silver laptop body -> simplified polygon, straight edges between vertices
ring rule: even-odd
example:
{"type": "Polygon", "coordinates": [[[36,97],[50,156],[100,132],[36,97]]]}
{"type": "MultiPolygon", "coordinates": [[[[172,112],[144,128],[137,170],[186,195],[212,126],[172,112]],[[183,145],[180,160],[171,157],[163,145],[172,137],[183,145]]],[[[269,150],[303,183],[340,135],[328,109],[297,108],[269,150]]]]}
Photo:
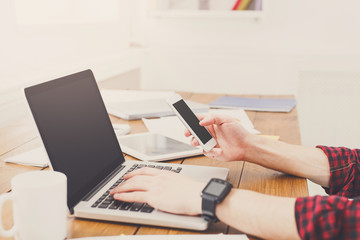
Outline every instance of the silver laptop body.
{"type": "MultiPolygon", "coordinates": [[[[117,180],[121,177],[123,173],[128,171],[133,164],[142,164],[142,162],[136,161],[126,161],[123,165],[127,166],[115,177],[110,181],[88,201],[82,201],[74,207],[75,216],[84,218],[99,219],[113,221],[150,225],[154,225],[195,230],[206,230],[208,226],[208,222],[201,217],[197,216],[188,216],[171,214],[155,209],[151,213],[141,211],[145,208],[149,208],[146,204],[140,205],[140,210],[131,206],[129,210],[122,210],[121,205],[117,208],[110,209],[111,203],[107,209],[103,209],[98,207],[92,207],[99,198],[110,189],[117,180]]],[[[207,182],[213,177],[224,179],[226,179],[228,173],[228,169],[224,168],[199,166],[178,164],[165,164],[145,162],[144,164],[148,166],[165,167],[171,167],[173,171],[181,167],[182,171],[178,174],[184,174],[192,178],[200,181],[207,182]]],[[[161,170],[165,172],[169,170],[161,170]]]]}
{"type": "Polygon", "coordinates": [[[228,169],[224,168],[211,167],[135,161],[125,161],[124,157],[107,113],[96,82],[91,70],[87,70],[24,89],[26,97],[50,161],[51,168],[56,171],[62,172],[68,177],[67,202],[70,212],[74,213],[77,217],[133,223],[199,230],[205,230],[209,224],[199,216],[185,216],[166,213],[138,203],[121,203],[114,201],[106,194],[108,190],[121,182],[121,176],[125,173],[141,167],[145,164],[163,171],[173,171],[179,174],[185,174],[200,181],[206,182],[213,177],[225,179],[228,173],[228,169]]]}

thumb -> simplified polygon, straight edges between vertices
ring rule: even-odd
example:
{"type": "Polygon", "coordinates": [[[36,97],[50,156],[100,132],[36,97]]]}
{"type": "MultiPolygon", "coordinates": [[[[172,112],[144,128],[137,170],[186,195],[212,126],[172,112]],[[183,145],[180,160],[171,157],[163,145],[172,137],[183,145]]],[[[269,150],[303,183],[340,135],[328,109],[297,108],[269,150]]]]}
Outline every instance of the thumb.
{"type": "Polygon", "coordinates": [[[216,125],[220,125],[226,121],[224,118],[218,115],[209,115],[205,116],[205,117],[201,119],[200,124],[202,126],[216,125]]]}

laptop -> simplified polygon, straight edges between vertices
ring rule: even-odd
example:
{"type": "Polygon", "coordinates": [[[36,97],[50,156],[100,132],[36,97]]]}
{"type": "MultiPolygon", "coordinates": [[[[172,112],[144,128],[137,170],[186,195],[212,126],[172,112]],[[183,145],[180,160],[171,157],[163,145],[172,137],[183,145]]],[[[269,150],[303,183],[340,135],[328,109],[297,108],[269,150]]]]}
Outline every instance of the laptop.
{"type": "MultiPolygon", "coordinates": [[[[174,113],[164,99],[151,99],[147,100],[142,100],[126,102],[111,102],[106,105],[108,113],[126,120],[134,120],[144,118],[148,118],[170,116],[175,115],[174,113]]],[[[186,102],[195,113],[209,112],[209,106],[207,105],[187,100],[186,102]]]]}
{"type": "Polygon", "coordinates": [[[83,218],[162,226],[198,230],[206,230],[209,223],[199,216],[191,216],[177,215],[163,212],[145,204],[115,201],[109,194],[109,190],[124,182],[123,175],[136,169],[146,166],[187,175],[197,180],[206,182],[213,177],[225,179],[229,170],[225,168],[163,163],[153,163],[125,160],[110,120],[93,74],[91,70],[87,70],[30,87],[25,89],[25,94],[37,127],[50,161],[50,167],[56,171],[63,172],[67,177],[67,204],[71,213],[78,217],[83,218]]]}

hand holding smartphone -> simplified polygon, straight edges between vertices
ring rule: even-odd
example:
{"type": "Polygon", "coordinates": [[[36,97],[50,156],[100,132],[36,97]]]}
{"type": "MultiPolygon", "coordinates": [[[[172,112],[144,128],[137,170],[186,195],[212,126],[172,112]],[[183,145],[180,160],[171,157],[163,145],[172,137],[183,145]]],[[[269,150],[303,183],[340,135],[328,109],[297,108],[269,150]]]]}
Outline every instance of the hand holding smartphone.
{"type": "Polygon", "coordinates": [[[175,113],[185,126],[198,141],[201,147],[208,153],[212,148],[216,146],[216,140],[212,136],[207,129],[199,124],[200,121],[189,107],[181,97],[180,95],[176,94],[166,100],[167,102],[175,113]]]}

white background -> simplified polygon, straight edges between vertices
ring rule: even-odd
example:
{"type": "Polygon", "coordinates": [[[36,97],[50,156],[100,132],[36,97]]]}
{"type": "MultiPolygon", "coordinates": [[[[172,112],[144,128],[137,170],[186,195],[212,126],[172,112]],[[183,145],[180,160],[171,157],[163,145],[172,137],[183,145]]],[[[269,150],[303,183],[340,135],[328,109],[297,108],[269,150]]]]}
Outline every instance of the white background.
{"type": "Polygon", "coordinates": [[[43,81],[86,68],[93,68],[97,79],[101,80],[137,66],[138,56],[133,54],[134,47],[143,50],[145,60],[141,67],[142,76],[141,85],[143,89],[159,89],[232,94],[292,94],[297,96],[303,144],[308,145],[320,144],[358,146],[360,136],[359,117],[360,98],[358,93],[360,77],[359,73],[360,57],[360,17],[358,13],[360,2],[356,0],[290,0],[272,0],[264,1],[264,10],[261,18],[245,17],[230,17],[215,15],[213,17],[181,16],[174,17],[157,15],[148,10],[154,5],[152,0],[135,0],[85,1],[36,0],[32,1],[18,0],[5,0],[0,2],[0,124],[11,121],[8,117],[23,117],[23,108],[18,108],[16,104],[24,86],[43,81]]]}

